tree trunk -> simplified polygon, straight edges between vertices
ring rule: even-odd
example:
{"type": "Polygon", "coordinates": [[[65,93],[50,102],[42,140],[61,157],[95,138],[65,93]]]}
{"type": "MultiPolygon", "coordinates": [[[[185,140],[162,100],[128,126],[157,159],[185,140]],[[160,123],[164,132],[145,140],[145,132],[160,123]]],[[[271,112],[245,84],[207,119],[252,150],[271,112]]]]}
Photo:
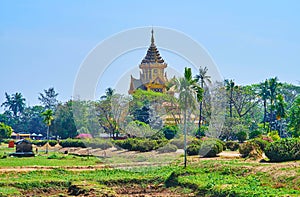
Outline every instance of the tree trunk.
{"type": "Polygon", "coordinates": [[[186,118],[187,114],[186,115],[187,111],[187,101],[185,97],[185,101],[184,116],[184,166],[186,169],[187,163],[187,141],[186,137],[187,133],[187,116],[186,118]]]}
{"type": "Polygon", "coordinates": [[[200,101],[199,112],[199,119],[198,126],[198,130],[199,132],[202,124],[202,101],[200,101]]]}
{"type": "Polygon", "coordinates": [[[264,100],[264,131],[266,130],[265,126],[266,128],[266,117],[267,111],[266,100],[264,100]]]}
{"type": "Polygon", "coordinates": [[[50,127],[48,124],[47,131],[47,139],[46,150],[46,154],[48,154],[48,150],[49,140],[49,127],[50,127]]]}

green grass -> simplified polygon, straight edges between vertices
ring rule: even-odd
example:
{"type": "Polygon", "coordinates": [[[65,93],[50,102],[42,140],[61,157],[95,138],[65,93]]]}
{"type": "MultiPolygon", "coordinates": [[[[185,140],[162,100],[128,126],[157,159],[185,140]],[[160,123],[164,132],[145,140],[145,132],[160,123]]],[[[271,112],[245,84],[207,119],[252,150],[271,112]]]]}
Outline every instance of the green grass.
{"type": "Polygon", "coordinates": [[[71,155],[64,155],[60,153],[50,153],[47,155],[40,155],[33,157],[24,157],[20,158],[16,157],[9,157],[2,159],[0,159],[0,167],[6,167],[27,166],[54,166],[58,167],[65,166],[92,166],[101,163],[101,160],[97,158],[92,156],[88,157],[82,157],[71,155]]]}
{"type": "MultiPolygon", "coordinates": [[[[41,170],[26,172],[0,172],[0,196],[23,196],[27,191],[52,188],[56,189],[61,192],[66,191],[72,187],[81,188],[77,191],[96,191],[95,196],[100,196],[100,194],[115,194],[114,187],[131,187],[132,183],[145,187],[150,184],[158,185],[162,184],[167,187],[172,191],[178,192],[179,191],[184,194],[193,193],[198,196],[300,196],[300,172],[299,168],[295,168],[300,162],[289,162],[277,164],[262,163],[245,161],[244,159],[220,160],[202,160],[189,163],[185,170],[181,165],[172,164],[168,166],[158,167],[138,167],[126,170],[116,169],[107,169],[91,171],[69,171],[62,168],[66,166],[91,166],[103,163],[125,163],[130,161],[134,163],[152,160],[145,155],[122,156],[113,158],[99,159],[95,157],[81,157],[56,153],[51,153],[29,158],[19,158],[9,157],[0,159],[0,167],[33,166],[57,166],[52,170],[41,170]]],[[[2,146],[0,150],[1,155],[8,149],[2,146]]],[[[166,156],[165,160],[174,158],[166,156]]],[[[180,158],[177,163],[183,160],[180,158]]]]}
{"type": "Polygon", "coordinates": [[[163,184],[167,187],[174,188],[171,190],[178,191],[180,187],[183,193],[192,192],[200,196],[293,196],[300,196],[300,190],[295,188],[300,174],[298,170],[287,166],[283,172],[289,170],[294,172],[294,176],[286,176],[285,174],[273,176],[270,176],[270,172],[261,171],[257,172],[255,167],[264,167],[266,164],[249,163],[242,160],[225,161],[219,160],[210,160],[208,161],[202,161],[193,164],[185,169],[180,166],[151,167],[135,168],[129,170],[111,169],[77,172],[79,171],[69,171],[58,168],[50,171],[14,172],[6,173],[0,173],[0,194],[6,196],[16,194],[25,190],[29,190],[39,188],[67,188],[77,183],[84,183],[102,192],[108,192],[107,188],[111,188],[111,186],[121,186],[126,187],[126,185],[135,184],[143,185],[154,184],[163,184]]]}

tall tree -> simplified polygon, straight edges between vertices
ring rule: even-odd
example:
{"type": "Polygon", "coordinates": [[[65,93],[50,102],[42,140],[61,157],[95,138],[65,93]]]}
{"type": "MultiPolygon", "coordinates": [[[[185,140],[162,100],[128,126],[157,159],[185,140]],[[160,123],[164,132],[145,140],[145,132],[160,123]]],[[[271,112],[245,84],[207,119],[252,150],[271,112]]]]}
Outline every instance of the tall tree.
{"type": "Polygon", "coordinates": [[[232,111],[234,102],[233,99],[233,95],[234,91],[238,89],[238,86],[236,86],[234,81],[232,80],[225,80],[225,87],[228,93],[229,101],[230,119],[231,118],[233,117],[233,109],[232,111]]]}
{"type": "Polygon", "coordinates": [[[265,80],[264,82],[260,84],[260,90],[259,95],[261,98],[263,102],[264,113],[264,117],[263,121],[264,125],[264,130],[266,129],[266,125],[267,113],[267,101],[270,95],[269,88],[269,84],[268,80],[265,80]]]}
{"type": "Polygon", "coordinates": [[[277,95],[278,93],[278,89],[280,85],[280,83],[278,83],[278,78],[276,77],[269,79],[269,88],[270,96],[269,94],[271,108],[270,109],[270,113],[273,118],[274,109],[275,109],[277,95]]]}
{"type": "MultiPolygon", "coordinates": [[[[47,126],[47,139],[49,142],[49,129],[54,118],[53,117],[53,111],[50,109],[47,110],[42,113],[43,118],[44,116],[44,121],[47,126]]],[[[46,150],[46,154],[48,154],[48,145],[47,143],[46,150]]]]}
{"type": "Polygon", "coordinates": [[[50,110],[55,111],[55,109],[58,103],[57,96],[60,94],[56,93],[56,92],[54,88],[52,87],[47,90],[45,88],[44,93],[39,93],[39,97],[38,98],[42,105],[47,109],[52,109],[50,110]]]}
{"type": "Polygon", "coordinates": [[[279,134],[281,137],[283,133],[282,130],[283,130],[282,125],[282,118],[285,118],[286,116],[286,110],[285,112],[286,103],[285,103],[283,95],[279,94],[278,96],[277,94],[276,112],[276,116],[277,120],[279,120],[280,123],[279,134]]]}
{"type": "Polygon", "coordinates": [[[23,112],[26,105],[25,104],[25,98],[23,98],[22,94],[17,92],[17,93],[11,95],[11,96],[6,93],[5,92],[6,101],[0,106],[3,106],[13,112],[14,117],[16,117],[20,115],[23,112]]]}
{"type": "Polygon", "coordinates": [[[294,137],[299,137],[300,135],[300,94],[295,100],[292,105],[288,113],[289,117],[289,123],[288,125],[289,129],[294,137]]]}
{"type": "Polygon", "coordinates": [[[53,135],[61,137],[63,139],[68,138],[72,138],[74,137],[78,134],[74,118],[73,111],[73,102],[75,101],[70,100],[65,103],[61,104],[58,104],[57,108],[55,112],[54,119],[53,123],[51,127],[51,131],[53,132],[53,135]]]}
{"type": "Polygon", "coordinates": [[[13,129],[9,126],[1,122],[0,123],[0,141],[1,143],[1,139],[7,138],[11,137],[11,135],[13,131],[13,129]]]}
{"type": "Polygon", "coordinates": [[[187,111],[192,108],[195,108],[197,103],[198,102],[202,101],[202,97],[203,89],[198,85],[197,80],[192,78],[192,73],[191,68],[186,67],[184,73],[184,77],[177,79],[175,78],[173,82],[176,92],[179,93],[179,97],[180,107],[184,114],[183,116],[184,118],[184,167],[186,167],[187,163],[187,152],[186,148],[187,144],[186,142],[187,130],[187,111]]]}
{"type": "MultiPolygon", "coordinates": [[[[208,76],[207,73],[208,70],[207,67],[202,68],[201,66],[199,69],[199,73],[194,77],[199,81],[200,85],[200,86],[203,90],[204,92],[204,85],[207,85],[207,81],[209,83],[211,83],[211,79],[210,81],[211,76],[208,76]]],[[[198,130],[200,131],[201,126],[202,122],[202,114],[203,102],[202,99],[199,103],[199,115],[198,130]]]]}

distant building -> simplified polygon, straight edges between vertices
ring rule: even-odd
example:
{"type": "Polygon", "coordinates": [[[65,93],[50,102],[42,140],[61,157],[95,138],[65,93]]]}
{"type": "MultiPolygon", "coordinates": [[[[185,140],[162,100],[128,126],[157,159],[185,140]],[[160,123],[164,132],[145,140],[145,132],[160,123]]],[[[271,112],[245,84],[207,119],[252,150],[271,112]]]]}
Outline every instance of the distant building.
{"type": "Polygon", "coordinates": [[[140,70],[141,68],[140,74],[140,78],[138,79],[134,78],[131,74],[130,88],[128,92],[130,94],[134,93],[135,90],[140,89],[150,91],[165,93],[166,91],[166,82],[168,81],[167,76],[165,70],[166,67],[167,69],[167,65],[161,56],[155,44],[154,39],[154,33],[152,28],[151,35],[151,44],[148,49],[146,55],[139,66],[140,70]]]}

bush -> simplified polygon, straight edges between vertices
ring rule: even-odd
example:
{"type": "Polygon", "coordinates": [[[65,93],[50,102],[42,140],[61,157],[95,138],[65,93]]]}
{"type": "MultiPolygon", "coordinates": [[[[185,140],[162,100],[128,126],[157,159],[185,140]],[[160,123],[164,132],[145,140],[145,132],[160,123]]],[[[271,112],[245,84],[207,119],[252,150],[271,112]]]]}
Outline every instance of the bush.
{"type": "Polygon", "coordinates": [[[158,148],[163,146],[167,143],[166,142],[165,140],[159,140],[143,139],[133,138],[129,138],[125,140],[116,140],[114,141],[115,145],[127,150],[132,151],[136,151],[145,152],[158,149],[158,148]]]}
{"type": "Polygon", "coordinates": [[[167,138],[169,140],[174,138],[177,133],[178,133],[179,129],[178,127],[174,125],[170,126],[171,125],[167,125],[163,127],[162,130],[163,133],[166,139],[167,138]]]}
{"type": "Polygon", "coordinates": [[[236,132],[236,136],[239,142],[243,143],[247,138],[247,133],[245,131],[241,131],[237,133],[236,132]]]}
{"type": "Polygon", "coordinates": [[[262,132],[259,130],[253,130],[255,131],[251,131],[249,134],[249,139],[253,139],[259,137],[263,136],[262,135],[262,132]]]}
{"type": "Polygon", "coordinates": [[[262,151],[264,151],[266,147],[270,144],[270,142],[266,140],[264,140],[261,138],[256,138],[249,141],[252,142],[256,144],[260,147],[262,151]]]}
{"type": "Polygon", "coordinates": [[[133,145],[133,151],[147,152],[158,148],[158,143],[154,140],[138,140],[136,144],[135,145],[134,147],[133,145]]]}
{"type": "Polygon", "coordinates": [[[113,145],[111,141],[106,139],[92,139],[90,140],[84,140],[85,145],[88,147],[95,148],[99,148],[103,150],[105,150],[109,148],[113,147],[113,145]]]}
{"type": "Polygon", "coordinates": [[[49,145],[51,146],[55,146],[58,142],[55,140],[49,140],[49,145]]]}
{"type": "Polygon", "coordinates": [[[271,137],[273,141],[274,141],[280,140],[280,135],[279,137],[278,131],[275,130],[270,132],[269,131],[268,136],[271,137]]]}
{"type": "Polygon", "coordinates": [[[208,131],[208,126],[204,126],[202,125],[200,129],[198,127],[195,131],[195,136],[198,138],[204,137],[206,132],[208,131]]]}
{"type": "Polygon", "coordinates": [[[239,143],[237,142],[231,141],[227,141],[225,144],[226,148],[232,151],[235,151],[239,149],[239,143]]]}
{"type": "Polygon", "coordinates": [[[164,146],[157,149],[157,150],[159,153],[163,153],[176,152],[177,151],[177,147],[174,145],[169,143],[164,146]]]}
{"type": "Polygon", "coordinates": [[[262,151],[260,147],[256,143],[252,142],[247,142],[245,143],[240,145],[239,148],[239,152],[242,156],[242,157],[246,158],[244,157],[249,157],[257,159],[262,157],[262,151]]]}
{"type": "Polygon", "coordinates": [[[193,140],[191,144],[187,147],[187,154],[190,155],[199,155],[205,157],[215,157],[218,153],[222,152],[224,148],[223,146],[223,142],[218,139],[208,138],[207,139],[206,137],[199,140],[193,140]]]}
{"type": "MultiPolygon", "coordinates": [[[[182,135],[180,138],[173,139],[169,142],[174,145],[179,149],[184,149],[184,139],[182,135]]],[[[191,144],[191,142],[195,139],[189,136],[187,136],[187,145],[191,144]]]]}
{"type": "Polygon", "coordinates": [[[44,146],[47,142],[47,140],[32,140],[31,143],[37,146],[44,146]]]}
{"type": "Polygon", "coordinates": [[[190,144],[187,148],[187,155],[191,156],[194,155],[199,155],[200,147],[200,145],[194,144],[190,144]]]}
{"type": "Polygon", "coordinates": [[[207,140],[202,143],[200,147],[200,156],[207,157],[216,157],[218,153],[222,152],[224,148],[222,144],[222,142],[221,144],[218,140],[212,139],[214,140],[207,140]]]}
{"type": "Polygon", "coordinates": [[[287,161],[300,160],[300,139],[298,138],[285,138],[287,139],[282,139],[271,143],[271,144],[266,147],[265,152],[266,156],[272,161],[276,162],[287,161]]]}
{"type": "Polygon", "coordinates": [[[86,146],[84,142],[85,141],[83,141],[79,139],[68,139],[64,140],[61,140],[59,143],[59,145],[63,147],[63,148],[66,147],[79,147],[86,148],[86,146]]]}

